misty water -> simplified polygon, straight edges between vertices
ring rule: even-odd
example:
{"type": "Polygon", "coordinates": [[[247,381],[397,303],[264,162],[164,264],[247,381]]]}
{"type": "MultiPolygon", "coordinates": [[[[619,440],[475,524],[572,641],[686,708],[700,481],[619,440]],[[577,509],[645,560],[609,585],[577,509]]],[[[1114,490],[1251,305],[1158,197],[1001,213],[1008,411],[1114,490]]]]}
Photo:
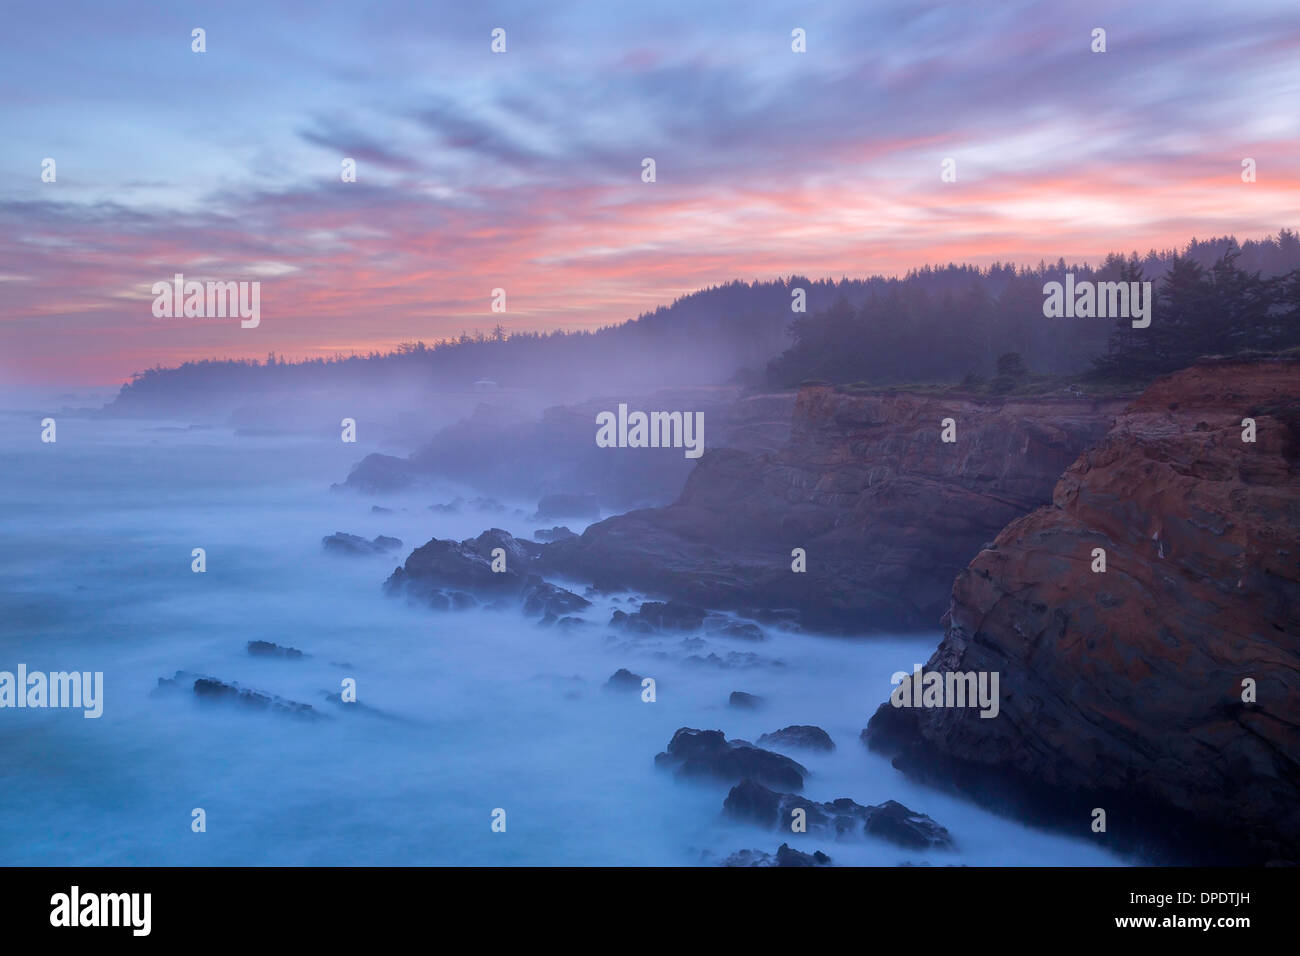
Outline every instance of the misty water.
{"type": "Polygon", "coordinates": [[[0,710],[0,861],[6,864],[427,865],[578,864],[699,865],[747,847],[772,852],[783,841],[847,864],[1109,865],[1118,861],[1087,841],[1033,830],[907,780],[857,739],[867,719],[889,692],[889,675],[927,659],[940,634],[845,639],[770,631],[766,642],[626,636],[605,626],[613,609],[628,606],[629,595],[596,597],[586,627],[567,631],[538,626],[515,611],[434,612],[382,594],[382,581],[412,549],[433,537],[467,538],[495,525],[522,537],[555,523],[528,520],[536,501],[505,501],[503,513],[433,514],[427,506],[477,492],[450,487],[372,498],[330,490],[370,448],[330,436],[245,436],[226,428],[186,429],[173,423],[58,416],[57,443],[39,441],[41,410],[1,413],[0,669],[103,671],[104,716],[85,720],[80,710],[0,710]],[[678,727],[714,728],[750,741],[789,724],[816,724],[836,740],[832,755],[788,752],[811,770],[804,795],[821,801],[846,796],[866,805],[893,798],[949,827],[956,851],[908,851],[881,840],[839,842],[725,822],[719,815],[727,784],[680,782],[652,762],[678,727]],[[314,706],[328,718],[312,721],[197,700],[191,691],[155,694],[158,678],[193,671],[314,706]],[[405,547],[388,557],[344,557],[325,552],[320,539],[335,531],[400,537],[405,547]],[[657,679],[657,702],[603,686],[620,667],[657,679]],[[311,656],[298,660],[257,659],[245,650],[251,639],[292,646],[311,656]],[[733,689],[766,697],[766,708],[752,713],[727,707],[733,689]],[[345,677],[356,678],[360,708],[335,703],[345,677]],[[686,658],[754,654],[729,669],[686,658]],[[191,572],[191,550],[206,548],[207,573],[191,572]],[[191,810],[206,810],[207,832],[191,832],[191,810]],[[493,809],[506,810],[506,833],[491,832],[493,809]]]}

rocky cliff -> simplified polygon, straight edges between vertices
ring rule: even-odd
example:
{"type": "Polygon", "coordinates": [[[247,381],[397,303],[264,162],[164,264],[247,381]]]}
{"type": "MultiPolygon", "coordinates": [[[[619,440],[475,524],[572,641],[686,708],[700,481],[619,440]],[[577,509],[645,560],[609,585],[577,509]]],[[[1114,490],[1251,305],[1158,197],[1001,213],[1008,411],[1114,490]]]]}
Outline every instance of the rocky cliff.
{"type": "Polygon", "coordinates": [[[1180,859],[1231,861],[1300,860],[1300,360],[1209,361],[1156,382],[1120,415],[1102,441],[1086,450],[1061,476],[1050,503],[1012,522],[955,577],[944,639],[926,670],[1000,672],[1000,714],[991,720],[966,707],[898,708],[883,703],[863,735],[872,746],[897,752],[895,765],[914,775],[950,783],[989,802],[1134,851],[1150,850],[1180,859]],[[1106,834],[1092,831],[1097,808],[1109,812],[1106,834]],[[1254,442],[1245,426],[1243,419],[1254,420],[1254,442]]]}
{"type": "Polygon", "coordinates": [[[801,389],[794,407],[789,441],[774,450],[746,451],[730,448],[708,450],[690,475],[679,499],[669,507],[631,512],[593,525],[579,538],[555,545],[545,559],[552,568],[612,588],[637,588],[697,604],[759,612],[785,609],[809,626],[842,631],[939,627],[954,576],[1005,523],[1048,501],[1056,479],[1083,448],[1103,435],[1124,402],[1068,397],[1001,399],[964,397],[956,393],[850,392],[823,385],[801,389]],[[807,571],[792,571],[794,548],[806,551],[807,571]],[[955,442],[941,441],[942,421],[951,418],[955,426],[955,442]]]}
{"type": "Polygon", "coordinates": [[[407,458],[370,454],[353,469],[342,487],[367,493],[380,493],[414,487],[433,479],[461,482],[485,493],[537,498],[554,494],[594,495],[602,509],[622,509],[669,502],[678,496],[696,461],[684,456],[682,448],[609,449],[596,446],[597,414],[616,409],[619,402],[629,402],[633,408],[700,411],[706,416],[705,447],[729,446],[757,452],[779,447],[788,439],[792,397],[786,393],[741,396],[737,387],[665,390],[648,396],[594,399],[580,404],[550,407],[537,416],[484,401],[473,414],[441,430],[434,439],[407,458]]]}

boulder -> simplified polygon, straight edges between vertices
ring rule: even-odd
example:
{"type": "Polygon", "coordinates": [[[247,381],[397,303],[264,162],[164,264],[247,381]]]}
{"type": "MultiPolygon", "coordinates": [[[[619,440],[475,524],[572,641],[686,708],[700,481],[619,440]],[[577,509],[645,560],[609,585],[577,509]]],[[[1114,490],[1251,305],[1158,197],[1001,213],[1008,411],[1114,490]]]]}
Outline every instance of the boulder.
{"type": "Polygon", "coordinates": [[[289,659],[299,659],[305,656],[299,649],[278,645],[274,643],[260,640],[255,640],[247,642],[246,649],[251,656],[289,659]]]}
{"type": "Polygon", "coordinates": [[[624,668],[620,668],[607,681],[606,686],[611,689],[622,690],[634,690],[639,693],[642,688],[643,677],[624,668]]]}
{"type": "Polygon", "coordinates": [[[741,740],[727,741],[722,731],[680,728],[674,735],[666,750],[655,757],[656,765],[673,769],[677,776],[685,778],[710,777],[729,782],[747,779],[759,780],[791,790],[802,790],[807,769],[787,757],[760,748],[741,740]]]}
{"type": "Polygon", "coordinates": [[[835,750],[835,746],[829,735],[819,727],[808,725],[791,725],[774,732],[759,736],[757,743],[780,749],[794,748],[828,752],[835,750]]]}
{"type": "Polygon", "coordinates": [[[527,615],[553,621],[591,606],[585,598],[547,581],[532,570],[539,545],[519,539],[500,529],[491,529],[474,538],[461,541],[434,539],[412,552],[404,566],[397,568],[384,584],[389,595],[401,595],[437,610],[453,610],[482,605],[501,606],[516,605],[527,615]],[[493,552],[499,550],[504,558],[505,571],[493,571],[493,552]]]}
{"type": "Polygon", "coordinates": [[[609,622],[612,626],[639,633],[685,632],[700,630],[704,623],[706,612],[701,608],[677,602],[662,602],[648,601],[642,603],[636,611],[631,614],[618,610],[614,611],[609,622]]]}

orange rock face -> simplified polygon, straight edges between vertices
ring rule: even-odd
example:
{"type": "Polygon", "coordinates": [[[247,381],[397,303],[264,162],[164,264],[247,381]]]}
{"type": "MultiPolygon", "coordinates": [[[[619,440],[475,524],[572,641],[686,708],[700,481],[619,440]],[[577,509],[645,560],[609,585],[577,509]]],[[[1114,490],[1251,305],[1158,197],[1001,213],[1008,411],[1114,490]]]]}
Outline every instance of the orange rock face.
{"type": "Polygon", "coordinates": [[[1082,454],[1057,482],[1052,503],[1012,522],[955,579],[945,639],[927,669],[1001,672],[1001,715],[990,720],[960,709],[900,710],[883,704],[864,736],[872,745],[901,752],[895,765],[921,775],[947,778],[994,801],[1057,802],[1052,819],[1089,837],[1092,808],[1115,809],[1105,838],[1119,849],[1140,850],[1159,828],[1199,859],[1300,860],[1300,360],[1210,361],[1157,381],[1120,415],[1105,438],[1082,454]]]}

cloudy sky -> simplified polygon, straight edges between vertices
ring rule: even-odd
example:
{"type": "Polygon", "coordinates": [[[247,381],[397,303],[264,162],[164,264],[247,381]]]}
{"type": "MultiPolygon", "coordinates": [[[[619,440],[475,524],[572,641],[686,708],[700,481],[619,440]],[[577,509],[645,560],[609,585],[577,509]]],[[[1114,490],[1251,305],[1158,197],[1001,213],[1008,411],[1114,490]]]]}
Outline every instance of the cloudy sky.
{"type": "Polygon", "coordinates": [[[703,2],[339,3],[6,3],[0,54],[0,383],[115,383],[146,367],[200,357],[325,356],[504,325],[509,329],[590,328],[623,320],[701,287],[738,278],[891,274],[928,262],[1096,260],[1108,251],[1177,246],[1194,236],[1258,237],[1300,224],[1300,8],[1294,0],[1147,3],[703,2]],[[262,323],[251,330],[234,321],[154,318],[150,286],[180,271],[190,278],[262,282],[262,323]],[[507,290],[507,314],[489,311],[495,287],[507,290]],[[1242,158],[1256,159],[1258,182],[1241,182],[1242,158]],[[357,183],[340,181],[344,157],[357,160],[357,183]],[[1107,53],[1090,51],[1093,28],[1106,29],[1107,53]],[[192,28],[206,30],[206,53],[191,52],[192,28]],[[792,29],[806,30],[807,53],[791,51],[792,29]],[[491,52],[491,31],[506,30],[506,53],[491,52]],[[643,158],[656,160],[657,182],[642,182],[643,158]],[[43,159],[56,160],[56,182],[41,181],[43,159]],[[957,182],[940,181],[944,159],[954,159],[957,182]]]}

